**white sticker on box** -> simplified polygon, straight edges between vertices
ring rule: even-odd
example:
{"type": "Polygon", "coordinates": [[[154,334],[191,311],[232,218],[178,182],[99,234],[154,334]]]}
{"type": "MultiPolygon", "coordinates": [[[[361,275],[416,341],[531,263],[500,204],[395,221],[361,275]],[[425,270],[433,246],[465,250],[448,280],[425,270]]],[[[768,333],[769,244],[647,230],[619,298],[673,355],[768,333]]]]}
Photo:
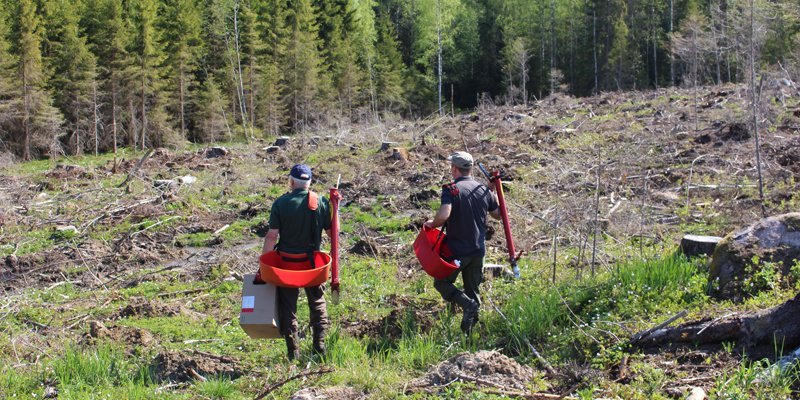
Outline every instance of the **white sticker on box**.
{"type": "Polygon", "coordinates": [[[244,312],[254,312],[255,296],[243,296],[242,299],[242,306],[241,311],[244,312]]]}

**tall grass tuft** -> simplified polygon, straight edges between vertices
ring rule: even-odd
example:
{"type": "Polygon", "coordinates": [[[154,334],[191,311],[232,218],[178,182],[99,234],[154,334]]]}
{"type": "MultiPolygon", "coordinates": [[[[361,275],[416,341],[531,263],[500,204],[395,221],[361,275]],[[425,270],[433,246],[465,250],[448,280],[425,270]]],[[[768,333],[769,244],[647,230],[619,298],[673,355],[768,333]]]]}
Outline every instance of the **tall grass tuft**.
{"type": "Polygon", "coordinates": [[[54,360],[52,369],[59,386],[67,391],[96,391],[100,388],[107,388],[123,386],[133,386],[144,387],[153,384],[154,380],[148,366],[137,365],[125,360],[126,356],[120,350],[108,345],[101,345],[93,349],[82,349],[75,347],[69,347],[61,358],[54,360]]]}
{"type": "MultiPolygon", "coordinates": [[[[509,322],[494,316],[489,326],[498,336],[508,338],[512,348],[525,355],[529,350],[525,340],[535,343],[546,342],[552,338],[559,337],[564,341],[564,332],[569,337],[577,331],[593,329],[593,325],[599,321],[609,319],[611,315],[622,318],[657,311],[664,312],[674,307],[683,306],[703,296],[705,280],[699,273],[697,266],[682,256],[676,255],[661,259],[632,261],[619,265],[609,273],[599,274],[594,278],[580,281],[568,281],[553,285],[548,282],[536,281],[530,283],[531,287],[521,289],[514,286],[528,283],[524,281],[508,284],[499,283],[495,286],[507,297],[502,310],[509,322]]],[[[604,332],[613,328],[603,327],[604,332]]]]}

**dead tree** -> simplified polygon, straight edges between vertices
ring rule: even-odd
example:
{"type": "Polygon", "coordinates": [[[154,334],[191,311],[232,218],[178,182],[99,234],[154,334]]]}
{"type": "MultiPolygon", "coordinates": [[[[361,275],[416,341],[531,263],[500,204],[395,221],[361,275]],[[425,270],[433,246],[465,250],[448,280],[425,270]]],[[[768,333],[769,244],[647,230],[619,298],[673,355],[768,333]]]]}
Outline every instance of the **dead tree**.
{"type": "Polygon", "coordinates": [[[711,344],[734,341],[746,347],[776,344],[788,350],[800,346],[800,292],[795,298],[775,307],[758,312],[729,315],[711,320],[703,320],[690,323],[674,328],[659,329],[631,343],[640,347],[654,347],[674,343],[711,344]]]}

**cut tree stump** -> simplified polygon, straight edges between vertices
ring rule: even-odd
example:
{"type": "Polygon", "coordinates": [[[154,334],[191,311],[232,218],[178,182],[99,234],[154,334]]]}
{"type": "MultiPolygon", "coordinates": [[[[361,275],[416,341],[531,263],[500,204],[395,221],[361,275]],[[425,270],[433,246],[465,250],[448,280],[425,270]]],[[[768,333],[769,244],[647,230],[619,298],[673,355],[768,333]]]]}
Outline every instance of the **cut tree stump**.
{"type": "Polygon", "coordinates": [[[681,252],[688,257],[691,257],[703,255],[712,255],[717,245],[722,239],[722,237],[687,234],[681,239],[680,248],[681,252]]]}
{"type": "Polygon", "coordinates": [[[775,343],[785,348],[794,348],[800,345],[800,293],[794,298],[778,306],[765,310],[753,313],[735,314],[712,320],[703,320],[690,323],[674,328],[660,329],[632,343],[641,347],[653,347],[673,343],[714,344],[729,341],[736,341],[747,347],[759,345],[771,345],[775,343]]]}
{"type": "Polygon", "coordinates": [[[276,139],[273,145],[276,146],[282,146],[280,147],[287,145],[289,140],[289,137],[285,136],[281,136],[276,139]]]}
{"type": "Polygon", "coordinates": [[[381,146],[379,150],[380,152],[384,152],[397,145],[397,142],[385,141],[381,143],[381,146]]]}

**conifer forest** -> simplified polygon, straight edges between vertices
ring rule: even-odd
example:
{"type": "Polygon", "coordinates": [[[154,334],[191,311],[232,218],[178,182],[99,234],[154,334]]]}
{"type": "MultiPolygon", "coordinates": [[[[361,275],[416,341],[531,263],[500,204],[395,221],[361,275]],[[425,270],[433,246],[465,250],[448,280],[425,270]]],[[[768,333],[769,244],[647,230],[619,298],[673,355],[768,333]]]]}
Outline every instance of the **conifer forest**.
{"type": "Polygon", "coordinates": [[[128,400],[249,399],[693,400],[800,399],[800,3],[796,0],[0,0],[0,399],[128,400]]]}
{"type": "Polygon", "coordinates": [[[790,69],[798,62],[798,4],[787,0],[328,0],[72,0],[68,1],[6,0],[0,3],[0,136],[2,147],[26,159],[61,153],[104,152],[120,146],[148,148],[188,141],[199,142],[297,132],[397,116],[418,119],[439,110],[468,109],[483,101],[520,104],[558,92],[584,97],[598,92],[747,81],[749,56],[759,65],[790,69]]]}

